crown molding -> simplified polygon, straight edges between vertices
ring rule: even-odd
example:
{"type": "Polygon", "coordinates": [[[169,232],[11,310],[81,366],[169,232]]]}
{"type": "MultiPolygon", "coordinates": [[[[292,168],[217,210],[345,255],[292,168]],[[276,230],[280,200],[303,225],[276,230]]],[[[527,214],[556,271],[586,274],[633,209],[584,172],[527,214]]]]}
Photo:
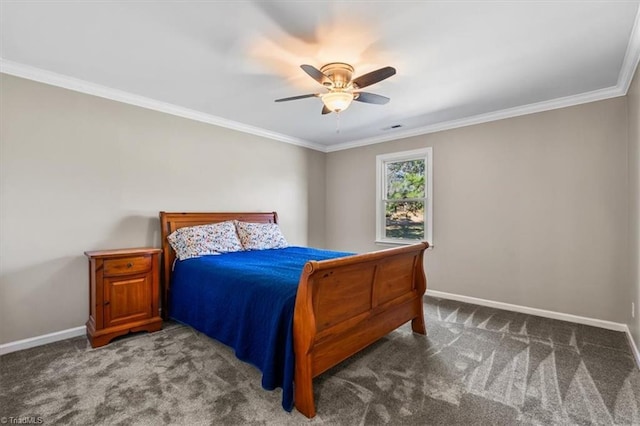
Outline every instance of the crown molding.
{"type": "Polygon", "coordinates": [[[584,93],[526,105],[444,122],[384,135],[328,146],[324,152],[332,152],[412,137],[479,124],[541,112],[617,97],[626,95],[618,85],[606,88],[584,93]]]}
{"type": "Polygon", "coordinates": [[[325,152],[325,146],[309,141],[297,138],[205,113],[164,102],[86,81],[0,58],[0,72],[7,74],[83,93],[128,104],[185,118],[275,140],[302,147],[325,152]]]}
{"type": "Polygon", "coordinates": [[[640,5],[639,5],[632,30],[616,85],[606,88],[584,93],[497,111],[430,125],[404,131],[327,146],[324,151],[328,153],[401,139],[448,130],[510,118],[598,101],[626,95],[628,91],[640,61],[640,5]]]}
{"type": "Polygon", "coordinates": [[[625,95],[627,94],[640,60],[640,6],[639,4],[634,24],[631,32],[629,41],[619,76],[617,86],[621,88],[625,95]]]}
{"type": "Polygon", "coordinates": [[[626,95],[640,60],[640,8],[639,6],[621,69],[615,86],[584,93],[468,117],[368,138],[360,139],[328,146],[275,132],[167,103],[126,92],[0,58],[0,72],[76,91],[182,117],[299,146],[327,153],[349,149],[453,129],[562,108],[603,100],[626,95]]]}

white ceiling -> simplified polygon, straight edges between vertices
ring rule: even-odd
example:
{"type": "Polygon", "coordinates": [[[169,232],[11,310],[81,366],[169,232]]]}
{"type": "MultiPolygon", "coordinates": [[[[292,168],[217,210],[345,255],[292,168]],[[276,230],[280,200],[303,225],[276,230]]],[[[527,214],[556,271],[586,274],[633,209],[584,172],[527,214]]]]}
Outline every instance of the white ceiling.
{"type": "Polygon", "coordinates": [[[624,95],[640,57],[639,0],[617,1],[308,1],[8,1],[2,0],[0,12],[2,71],[289,142],[328,151],[600,99],[624,95]],[[273,99],[321,91],[321,86],[298,67],[302,63],[319,67],[334,60],[353,64],[356,76],[389,65],[398,69],[396,75],[365,90],[392,98],[390,103],[381,106],[356,102],[342,114],[321,115],[322,103],[317,97],[276,104],[273,99]],[[388,130],[397,123],[403,127],[388,130]]]}

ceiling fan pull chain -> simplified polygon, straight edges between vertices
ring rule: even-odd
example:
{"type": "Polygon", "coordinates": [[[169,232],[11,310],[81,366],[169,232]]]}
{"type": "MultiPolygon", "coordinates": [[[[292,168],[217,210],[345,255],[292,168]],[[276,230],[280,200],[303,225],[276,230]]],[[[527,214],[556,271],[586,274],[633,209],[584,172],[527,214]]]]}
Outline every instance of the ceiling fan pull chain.
{"type": "Polygon", "coordinates": [[[336,115],[336,133],[339,134],[340,132],[340,113],[339,111],[335,113],[336,115]]]}

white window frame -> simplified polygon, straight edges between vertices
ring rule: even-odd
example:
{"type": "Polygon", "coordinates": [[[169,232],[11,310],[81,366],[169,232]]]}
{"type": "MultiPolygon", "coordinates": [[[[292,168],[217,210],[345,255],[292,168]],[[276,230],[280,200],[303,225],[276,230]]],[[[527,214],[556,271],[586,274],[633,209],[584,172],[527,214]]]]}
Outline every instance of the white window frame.
{"type": "Polygon", "coordinates": [[[413,244],[419,241],[426,241],[433,247],[433,152],[432,147],[428,147],[419,149],[394,153],[376,155],[376,162],[376,243],[406,245],[413,244]],[[425,160],[425,177],[426,181],[425,190],[425,219],[424,234],[422,240],[410,240],[385,237],[386,218],[384,206],[386,201],[386,180],[385,169],[386,163],[404,161],[410,161],[413,160],[425,160]]]}

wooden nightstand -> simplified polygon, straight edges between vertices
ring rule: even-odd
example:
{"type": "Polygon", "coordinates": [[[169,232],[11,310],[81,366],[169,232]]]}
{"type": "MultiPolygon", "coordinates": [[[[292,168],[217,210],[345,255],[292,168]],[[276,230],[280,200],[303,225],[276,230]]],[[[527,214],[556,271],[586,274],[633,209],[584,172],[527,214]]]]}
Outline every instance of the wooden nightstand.
{"type": "Polygon", "coordinates": [[[162,320],[159,313],[159,255],[162,250],[154,248],[135,248],[129,249],[94,251],[84,252],[89,260],[90,292],[90,316],[87,322],[87,336],[93,348],[105,345],[114,338],[131,332],[144,331],[154,332],[162,328],[162,320]]]}

